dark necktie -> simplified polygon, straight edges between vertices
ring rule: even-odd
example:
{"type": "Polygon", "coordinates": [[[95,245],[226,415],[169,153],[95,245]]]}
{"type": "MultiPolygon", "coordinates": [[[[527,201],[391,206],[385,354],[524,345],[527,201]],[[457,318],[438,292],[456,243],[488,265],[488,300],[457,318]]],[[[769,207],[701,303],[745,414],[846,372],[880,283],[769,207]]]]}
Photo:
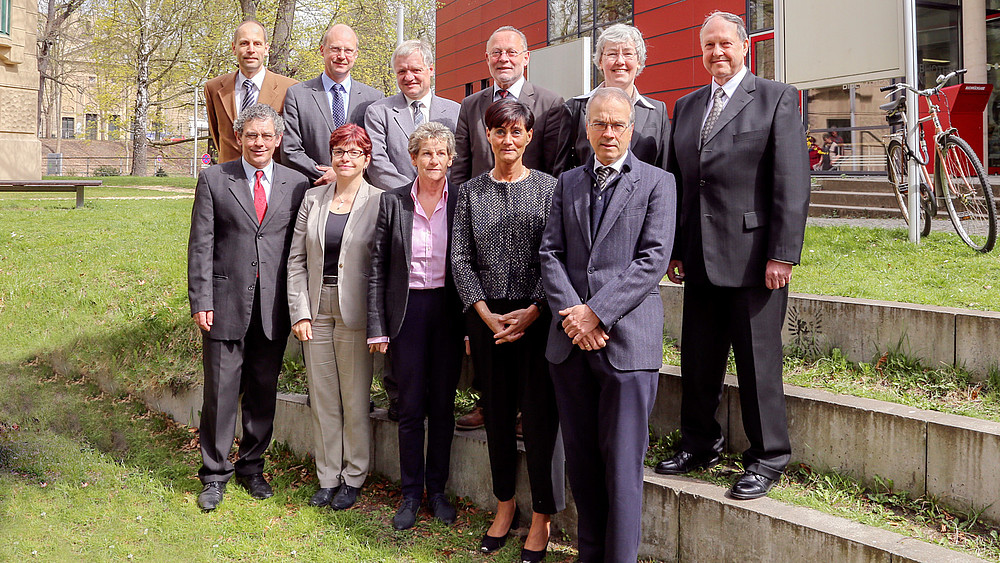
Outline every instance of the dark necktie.
{"type": "Polygon", "coordinates": [[[421,109],[423,105],[419,100],[412,102],[413,113],[413,117],[414,125],[417,126],[421,125],[424,121],[423,113],[421,109]]]}
{"type": "Polygon", "coordinates": [[[724,105],[723,101],[725,96],[724,88],[718,87],[713,96],[713,105],[702,129],[700,139],[700,146],[703,146],[717,121],[723,109],[724,105]]]}
{"type": "Polygon", "coordinates": [[[243,101],[240,108],[240,113],[242,113],[251,106],[256,103],[256,88],[254,83],[250,80],[243,81],[244,91],[243,101]]]}
{"type": "Polygon", "coordinates": [[[256,213],[258,219],[258,223],[261,223],[265,215],[267,207],[267,201],[265,191],[262,184],[263,170],[257,170],[255,174],[254,197],[254,205],[256,213]]]}
{"type": "Polygon", "coordinates": [[[344,98],[342,94],[343,86],[335,83],[331,89],[332,95],[332,102],[331,106],[334,128],[338,128],[346,123],[346,115],[344,103],[344,98]]]}
{"type": "Polygon", "coordinates": [[[506,99],[510,94],[508,90],[504,89],[497,90],[497,94],[500,99],[506,99]]]}
{"type": "Polygon", "coordinates": [[[597,184],[599,192],[604,190],[607,184],[608,179],[613,172],[613,168],[610,166],[602,166],[597,168],[596,174],[597,178],[597,184]]]}

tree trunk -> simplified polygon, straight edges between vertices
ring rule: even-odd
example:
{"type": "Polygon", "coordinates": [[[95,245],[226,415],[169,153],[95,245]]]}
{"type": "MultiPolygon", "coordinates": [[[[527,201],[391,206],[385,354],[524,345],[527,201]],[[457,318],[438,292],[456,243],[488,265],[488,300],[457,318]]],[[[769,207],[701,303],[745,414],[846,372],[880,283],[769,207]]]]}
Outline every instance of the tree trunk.
{"type": "MultiPolygon", "coordinates": [[[[149,101],[150,62],[152,56],[148,25],[148,18],[144,18],[140,25],[137,49],[136,88],[136,95],[132,123],[132,136],[133,156],[130,176],[147,176],[147,162],[146,162],[148,142],[146,135],[149,101]]],[[[145,15],[150,13],[150,0],[144,0],[145,15]]]]}
{"type": "Polygon", "coordinates": [[[53,26],[55,22],[55,6],[56,0],[48,0],[46,23],[43,35],[38,42],[37,66],[39,73],[39,87],[37,97],[37,104],[38,134],[42,136],[44,128],[44,134],[48,137],[48,128],[44,126],[45,122],[50,120],[47,112],[43,112],[46,80],[50,72],[51,51],[53,43],[53,26]]]}
{"type": "Polygon", "coordinates": [[[257,20],[257,7],[259,0],[239,0],[244,21],[249,20],[257,20]]]}
{"type": "Polygon", "coordinates": [[[279,0],[276,15],[274,30],[271,41],[270,55],[268,65],[269,70],[281,75],[292,76],[293,72],[289,67],[291,47],[290,42],[296,4],[296,0],[279,0]]]}

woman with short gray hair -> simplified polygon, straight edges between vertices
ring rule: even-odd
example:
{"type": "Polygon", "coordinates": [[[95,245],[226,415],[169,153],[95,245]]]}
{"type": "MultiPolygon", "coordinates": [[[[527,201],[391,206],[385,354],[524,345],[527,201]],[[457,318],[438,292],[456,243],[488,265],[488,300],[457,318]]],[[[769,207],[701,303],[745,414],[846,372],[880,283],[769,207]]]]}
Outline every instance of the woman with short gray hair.
{"type": "Polygon", "coordinates": [[[645,65],[647,49],[641,33],[636,27],[623,24],[614,24],[603,31],[598,39],[594,55],[594,63],[602,72],[604,81],[589,93],[566,100],[563,108],[559,148],[553,174],[557,176],[561,173],[586,163],[593,154],[586,132],[585,109],[588,99],[598,89],[604,87],[616,87],[621,89],[631,98],[635,112],[635,126],[629,150],[640,160],[664,169],[669,137],[669,122],[666,105],[662,101],[646,98],[639,93],[635,85],[635,79],[642,71],[645,65]]]}

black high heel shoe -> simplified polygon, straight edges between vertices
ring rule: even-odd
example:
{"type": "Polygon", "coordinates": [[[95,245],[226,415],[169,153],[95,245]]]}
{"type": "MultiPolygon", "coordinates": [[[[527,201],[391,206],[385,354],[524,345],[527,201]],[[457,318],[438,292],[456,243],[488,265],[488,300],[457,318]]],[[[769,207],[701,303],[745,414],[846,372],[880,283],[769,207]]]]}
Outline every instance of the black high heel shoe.
{"type": "Polygon", "coordinates": [[[520,517],[519,509],[515,508],[515,512],[511,523],[506,533],[500,537],[495,537],[488,534],[488,531],[482,538],[481,543],[480,552],[486,554],[494,553],[504,547],[510,534],[511,530],[518,528],[520,517]]]}
{"type": "Polygon", "coordinates": [[[539,563],[543,561],[547,552],[548,540],[542,550],[529,550],[525,548],[522,548],[520,557],[521,559],[521,563],[539,563]]]}

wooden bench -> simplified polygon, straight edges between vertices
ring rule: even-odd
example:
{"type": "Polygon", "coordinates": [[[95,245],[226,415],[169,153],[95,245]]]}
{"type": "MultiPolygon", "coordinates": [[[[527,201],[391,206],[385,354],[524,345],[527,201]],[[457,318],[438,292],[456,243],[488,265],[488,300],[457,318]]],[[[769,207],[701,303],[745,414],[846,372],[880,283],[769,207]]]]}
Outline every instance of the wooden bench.
{"type": "Polygon", "coordinates": [[[84,191],[85,187],[94,187],[102,185],[102,181],[96,180],[0,180],[0,192],[76,192],[76,208],[82,208],[84,201],[84,191]]]}

